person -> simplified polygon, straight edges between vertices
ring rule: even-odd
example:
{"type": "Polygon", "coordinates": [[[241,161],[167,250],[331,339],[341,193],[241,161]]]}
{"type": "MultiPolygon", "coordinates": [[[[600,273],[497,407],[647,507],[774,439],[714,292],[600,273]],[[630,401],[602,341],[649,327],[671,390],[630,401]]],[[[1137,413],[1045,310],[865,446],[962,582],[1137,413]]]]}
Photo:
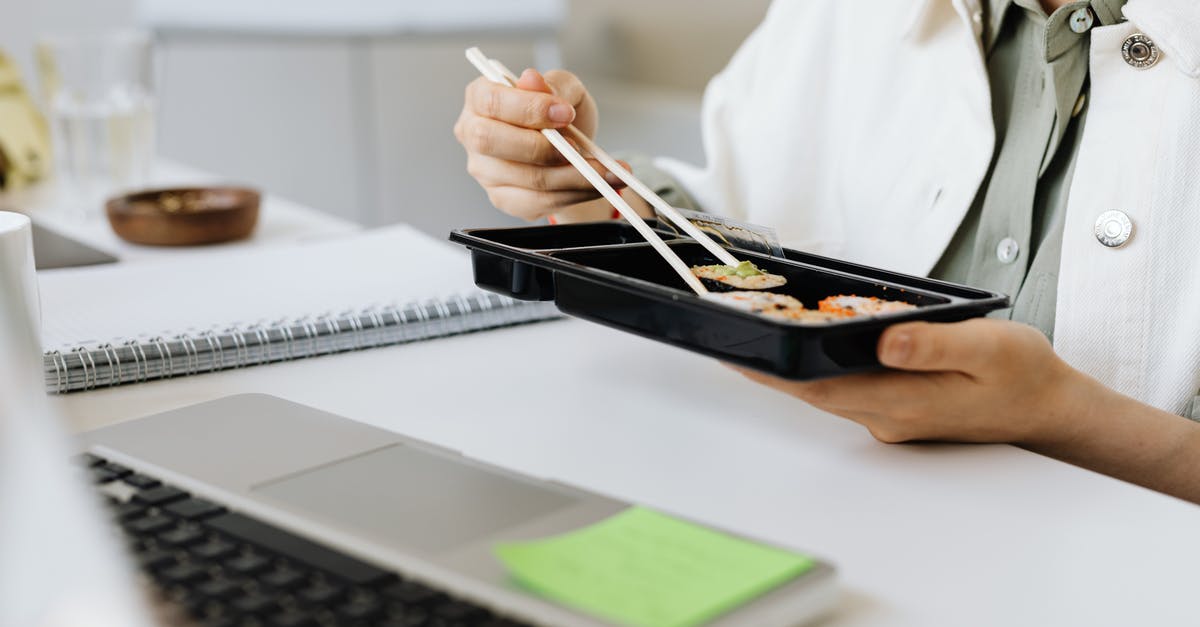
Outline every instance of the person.
{"type": "MultiPolygon", "coordinates": [[[[1200,84],[1200,4],[1190,0],[858,0],[779,0],[706,91],[701,114],[706,163],[702,168],[670,159],[631,159],[625,164],[670,202],[775,227],[785,246],[1007,293],[1014,306],[997,316],[956,323],[909,323],[890,326],[877,344],[886,371],[797,383],[746,370],[745,376],[861,424],[882,442],[933,440],[1010,443],[1200,503],[1200,355],[1200,84]]],[[[598,106],[579,79],[567,72],[526,70],[515,89],[477,80],[468,85],[455,132],[468,154],[468,169],[501,211],[530,220],[551,217],[560,222],[610,218],[611,209],[536,131],[572,124],[591,136],[597,128],[598,106]]],[[[626,193],[643,215],[653,215],[646,204],[626,193]]]]}

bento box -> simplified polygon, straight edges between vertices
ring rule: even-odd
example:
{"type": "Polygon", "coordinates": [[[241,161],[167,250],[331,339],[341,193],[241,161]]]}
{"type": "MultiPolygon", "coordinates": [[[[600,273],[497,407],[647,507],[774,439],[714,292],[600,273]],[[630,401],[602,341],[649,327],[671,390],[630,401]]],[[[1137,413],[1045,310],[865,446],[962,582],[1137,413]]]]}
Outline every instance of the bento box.
{"type": "MultiPolygon", "coordinates": [[[[563,225],[453,230],[449,239],[470,249],[475,282],[481,288],[522,300],[553,301],[563,313],[750,368],[798,381],[880,369],[875,350],[881,332],[892,323],[916,320],[947,322],[964,320],[1010,306],[1007,296],[960,285],[906,275],[788,249],[782,256],[729,247],[738,259],[747,259],[766,272],[785,276],[788,286],[779,290],[811,306],[831,295],[854,295],[910,303],[916,307],[905,311],[812,324],[767,317],[697,296],[629,224],[613,221],[563,225]]],[[[701,245],[650,222],[665,242],[689,265],[699,266],[719,263],[701,245]]]]}

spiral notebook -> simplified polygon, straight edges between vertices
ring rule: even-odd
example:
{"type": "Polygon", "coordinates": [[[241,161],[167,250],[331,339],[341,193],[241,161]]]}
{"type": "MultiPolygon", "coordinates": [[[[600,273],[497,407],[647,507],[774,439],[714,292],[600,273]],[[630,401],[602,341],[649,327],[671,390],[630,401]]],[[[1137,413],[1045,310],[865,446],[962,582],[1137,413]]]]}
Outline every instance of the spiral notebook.
{"type": "Polygon", "coordinates": [[[335,239],[247,252],[207,253],[180,259],[39,272],[43,319],[44,373],[47,392],[64,393],[410,342],[559,317],[552,303],[527,303],[474,289],[468,259],[461,251],[404,226],[393,226],[335,239]]]}

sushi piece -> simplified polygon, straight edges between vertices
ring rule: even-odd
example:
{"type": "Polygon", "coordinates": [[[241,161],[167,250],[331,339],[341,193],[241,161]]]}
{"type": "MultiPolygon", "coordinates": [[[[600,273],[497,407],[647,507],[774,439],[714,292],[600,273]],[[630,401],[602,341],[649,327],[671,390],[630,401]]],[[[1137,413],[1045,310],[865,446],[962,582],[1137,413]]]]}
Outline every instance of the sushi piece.
{"type": "Polygon", "coordinates": [[[801,301],[788,295],[756,291],[733,291],[731,292],[710,293],[709,298],[741,310],[770,317],[799,322],[826,323],[839,319],[843,316],[815,310],[806,309],[801,301]]]}
{"type": "Polygon", "coordinates": [[[818,304],[819,311],[845,317],[853,317],[863,315],[876,315],[906,311],[916,309],[915,305],[906,302],[885,300],[875,297],[864,297],[853,295],[838,295],[823,299],[818,304]]]}
{"type": "Polygon", "coordinates": [[[692,271],[702,282],[707,287],[715,291],[748,290],[768,290],[780,287],[787,283],[786,278],[780,275],[767,273],[758,268],[751,261],[742,261],[737,266],[721,265],[693,266],[692,271]]]}

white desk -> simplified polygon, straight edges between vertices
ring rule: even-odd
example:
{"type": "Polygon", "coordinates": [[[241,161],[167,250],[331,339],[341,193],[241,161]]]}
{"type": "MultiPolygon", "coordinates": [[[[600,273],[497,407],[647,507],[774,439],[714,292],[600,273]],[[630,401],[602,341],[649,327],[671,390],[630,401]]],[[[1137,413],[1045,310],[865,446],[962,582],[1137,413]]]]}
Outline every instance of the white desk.
{"type": "Polygon", "coordinates": [[[1179,625],[1196,623],[1195,572],[1200,560],[1200,508],[1007,446],[892,446],[875,443],[862,428],[753,385],[703,357],[579,321],[565,320],[394,347],[53,397],[77,428],[88,428],[235,393],[266,392],[440,444],[494,463],[650,505],[829,557],[840,568],[846,599],[828,625],[1179,625]]]}
{"type": "MultiPolygon", "coordinates": [[[[45,183],[14,193],[0,194],[0,210],[16,211],[28,214],[35,223],[112,255],[122,261],[135,261],[210,254],[243,248],[293,242],[306,239],[350,233],[361,227],[353,223],[269,194],[264,194],[260,207],[259,222],[250,238],[230,243],[199,247],[163,247],[132,244],[118,238],[109,225],[101,207],[96,208],[85,219],[72,199],[66,198],[51,184],[45,183]]],[[[161,159],[156,162],[151,177],[153,187],[190,186],[232,182],[177,163],[161,159]]]]}
{"type": "MultiPolygon", "coordinates": [[[[1200,558],[1200,508],[1005,445],[884,445],[873,441],[864,429],[752,384],[709,359],[584,322],[564,320],[380,349],[50,397],[75,429],[86,429],[235,393],[265,392],[424,439],[487,461],[637,502],[825,556],[838,565],[846,599],[827,625],[997,625],[1195,625],[1200,614],[1193,581],[1200,558]]],[[[273,204],[251,245],[344,232],[354,227],[293,205],[273,204]]],[[[113,242],[128,260],[189,252],[130,247],[113,242]]]]}

